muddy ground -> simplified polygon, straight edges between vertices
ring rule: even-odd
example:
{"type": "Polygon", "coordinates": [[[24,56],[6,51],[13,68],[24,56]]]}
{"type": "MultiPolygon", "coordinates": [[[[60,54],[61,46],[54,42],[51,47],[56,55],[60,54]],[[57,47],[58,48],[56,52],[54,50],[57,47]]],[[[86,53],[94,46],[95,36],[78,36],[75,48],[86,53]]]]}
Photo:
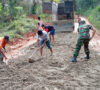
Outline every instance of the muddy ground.
{"type": "Polygon", "coordinates": [[[56,33],[56,38],[55,42],[52,46],[54,51],[53,56],[50,56],[50,53],[47,47],[44,48],[43,58],[42,56],[41,58],[38,51],[35,52],[36,46],[35,44],[28,47],[24,48],[20,51],[22,54],[22,55],[16,58],[9,60],[9,64],[8,65],[2,64],[0,64],[0,90],[100,90],[100,56],[97,55],[96,52],[95,52],[91,50],[91,59],[88,61],[84,60],[84,57],[85,55],[82,48],[80,55],[78,58],[78,62],[76,63],[72,63],[70,62],[72,58],[74,49],[75,49],[76,39],[77,41],[77,35],[76,35],[72,33],[67,33],[63,32],[65,33],[56,33]],[[33,52],[34,54],[32,57],[33,60],[34,58],[34,62],[29,64],[28,59],[33,52]]]}

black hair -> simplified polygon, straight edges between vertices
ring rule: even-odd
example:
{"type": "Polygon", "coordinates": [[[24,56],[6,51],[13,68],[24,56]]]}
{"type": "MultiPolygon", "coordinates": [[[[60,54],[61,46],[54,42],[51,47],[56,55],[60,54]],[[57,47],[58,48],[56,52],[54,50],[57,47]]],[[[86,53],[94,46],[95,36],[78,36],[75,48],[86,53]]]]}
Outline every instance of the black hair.
{"type": "Polygon", "coordinates": [[[40,35],[42,34],[42,30],[40,30],[37,32],[39,36],[40,35]]]}
{"type": "Polygon", "coordinates": [[[38,21],[39,20],[42,18],[38,17],[38,21]]]}
{"type": "Polygon", "coordinates": [[[8,42],[9,40],[9,36],[5,35],[7,36],[4,36],[4,40],[5,38],[8,42]]]}
{"type": "Polygon", "coordinates": [[[42,23],[42,27],[45,27],[44,23],[43,25],[42,23]]]}
{"type": "Polygon", "coordinates": [[[38,23],[38,26],[40,26],[40,23],[38,23]]]}
{"type": "Polygon", "coordinates": [[[81,25],[86,24],[85,20],[82,20],[80,23],[81,25]]]}

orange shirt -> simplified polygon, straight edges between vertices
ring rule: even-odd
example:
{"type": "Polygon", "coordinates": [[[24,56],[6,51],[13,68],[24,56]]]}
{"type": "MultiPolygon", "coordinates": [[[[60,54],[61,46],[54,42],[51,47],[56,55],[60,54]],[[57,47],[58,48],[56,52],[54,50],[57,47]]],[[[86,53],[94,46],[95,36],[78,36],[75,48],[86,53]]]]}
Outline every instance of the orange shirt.
{"type": "Polygon", "coordinates": [[[5,41],[3,37],[1,38],[0,39],[0,49],[6,46],[7,43],[5,41]]]}

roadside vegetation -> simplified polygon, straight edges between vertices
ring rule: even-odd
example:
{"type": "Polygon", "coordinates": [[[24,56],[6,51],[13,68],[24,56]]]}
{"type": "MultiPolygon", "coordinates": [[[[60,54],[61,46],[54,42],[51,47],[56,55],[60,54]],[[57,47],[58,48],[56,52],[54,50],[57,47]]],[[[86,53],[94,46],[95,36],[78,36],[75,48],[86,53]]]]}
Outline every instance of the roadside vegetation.
{"type": "Polygon", "coordinates": [[[18,37],[21,38],[24,34],[24,33],[28,32],[32,32],[33,31],[37,28],[37,19],[36,19],[39,15],[43,20],[43,22],[51,22],[51,15],[44,14],[41,12],[42,7],[38,7],[41,5],[36,2],[31,1],[33,0],[22,0],[24,1],[18,0],[1,0],[0,3],[0,37],[1,37],[5,35],[9,35],[11,39],[12,38],[18,37]],[[33,17],[30,17],[31,16],[33,17]]]}
{"type": "Polygon", "coordinates": [[[76,10],[77,14],[79,14],[87,17],[90,22],[98,29],[100,30],[100,0],[76,0],[76,10]],[[84,4],[83,5],[83,3],[84,3],[84,4]]]}
{"type": "Polygon", "coordinates": [[[0,36],[8,35],[12,38],[17,37],[21,37],[25,34],[23,33],[29,32],[35,29],[36,28],[37,20],[34,20],[25,16],[21,16],[20,18],[19,16],[19,19],[14,20],[7,23],[2,23],[0,26],[0,36]]]}

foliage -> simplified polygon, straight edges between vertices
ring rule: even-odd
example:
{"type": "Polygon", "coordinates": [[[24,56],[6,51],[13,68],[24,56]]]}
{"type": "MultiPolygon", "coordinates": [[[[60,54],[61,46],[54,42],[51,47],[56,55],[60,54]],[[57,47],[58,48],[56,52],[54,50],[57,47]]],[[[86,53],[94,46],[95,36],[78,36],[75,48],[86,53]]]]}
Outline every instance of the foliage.
{"type": "Polygon", "coordinates": [[[59,3],[61,1],[59,0],[54,0],[54,2],[59,3]]]}
{"type": "Polygon", "coordinates": [[[40,16],[44,23],[46,22],[47,23],[51,23],[52,22],[52,18],[51,15],[47,14],[41,14],[40,16]]]}
{"type": "Polygon", "coordinates": [[[91,23],[97,28],[100,29],[100,11],[98,9],[99,6],[98,5],[95,9],[91,10],[90,10],[88,15],[86,15],[91,23]]]}
{"type": "Polygon", "coordinates": [[[35,4],[32,6],[32,14],[37,14],[38,6],[39,5],[35,4]]]}
{"type": "Polygon", "coordinates": [[[76,0],[76,12],[79,14],[86,16],[89,20],[96,28],[100,29],[100,0],[76,0]]]}
{"type": "Polygon", "coordinates": [[[100,12],[100,5],[96,7],[96,9],[99,13],[100,12]]]}
{"type": "Polygon", "coordinates": [[[85,14],[83,13],[87,11],[87,10],[96,8],[96,6],[100,5],[100,0],[76,0],[76,9],[77,13],[81,14],[85,14]]]}
{"type": "Polygon", "coordinates": [[[23,16],[21,17],[17,20],[12,21],[7,25],[5,25],[6,27],[3,26],[1,30],[0,28],[0,36],[8,35],[12,38],[18,36],[18,37],[22,37],[23,36],[25,32],[29,32],[34,30],[35,29],[37,24],[37,20],[34,20],[23,16]]]}
{"type": "Polygon", "coordinates": [[[2,10],[2,4],[0,2],[0,13],[2,10]]]}
{"type": "Polygon", "coordinates": [[[27,17],[27,15],[33,14],[37,14],[40,15],[41,18],[42,18],[44,23],[47,22],[51,22],[51,15],[43,14],[41,14],[41,16],[39,13],[42,8],[42,6],[39,6],[39,3],[34,4],[30,2],[32,2],[32,0],[0,0],[0,36],[8,35],[12,37],[12,38],[17,36],[19,37],[23,36],[25,32],[33,31],[37,26],[37,20],[34,20],[27,17]]]}

